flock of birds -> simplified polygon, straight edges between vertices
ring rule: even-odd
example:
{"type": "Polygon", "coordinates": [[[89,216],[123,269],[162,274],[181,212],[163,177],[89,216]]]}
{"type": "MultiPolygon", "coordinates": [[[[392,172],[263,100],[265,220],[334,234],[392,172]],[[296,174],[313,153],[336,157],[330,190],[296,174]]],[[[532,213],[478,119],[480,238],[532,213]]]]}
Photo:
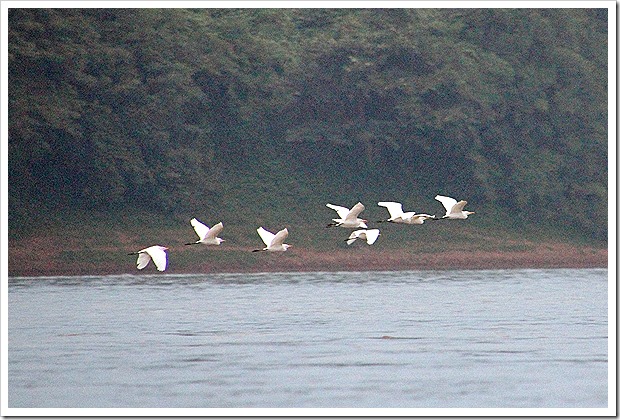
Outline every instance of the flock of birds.
{"type": "MultiPolygon", "coordinates": [[[[390,215],[388,219],[376,222],[386,222],[406,224],[423,224],[426,220],[454,219],[466,219],[475,212],[463,210],[468,201],[459,201],[447,196],[438,195],[434,198],[441,202],[446,211],[445,215],[439,219],[434,215],[424,214],[418,214],[414,212],[403,212],[401,203],[395,202],[378,202],[378,206],[386,207],[390,215]]],[[[368,229],[367,220],[359,218],[360,214],[366,207],[359,201],[351,209],[331,204],[325,205],[337,212],[339,218],[334,218],[326,227],[360,228],[351,233],[346,242],[350,245],[358,239],[366,241],[368,245],[372,245],[378,238],[380,234],[379,229],[368,229]]],[[[158,271],[165,271],[167,264],[167,256],[166,251],[170,248],[159,245],[155,245],[129,254],[130,255],[137,255],[137,269],[144,269],[152,260],[158,271]]],[[[203,244],[208,245],[219,245],[226,240],[218,237],[225,226],[220,222],[210,228],[193,217],[190,222],[199,238],[196,242],[185,243],[185,245],[203,244]]],[[[251,252],[268,251],[277,252],[286,250],[292,246],[284,242],[288,235],[288,229],[284,228],[275,234],[259,226],[257,232],[266,247],[260,249],[256,249],[251,252]]]]}

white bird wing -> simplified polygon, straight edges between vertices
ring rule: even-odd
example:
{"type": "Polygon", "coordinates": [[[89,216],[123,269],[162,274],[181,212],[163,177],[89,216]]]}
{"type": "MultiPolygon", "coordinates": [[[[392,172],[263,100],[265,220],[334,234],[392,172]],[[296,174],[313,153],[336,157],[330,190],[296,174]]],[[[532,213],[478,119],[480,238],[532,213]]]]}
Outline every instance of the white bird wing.
{"type": "Polygon", "coordinates": [[[346,242],[347,242],[348,245],[352,244],[356,240],[366,231],[364,230],[357,230],[352,232],[346,242]]]}
{"type": "Polygon", "coordinates": [[[146,253],[148,253],[156,266],[158,271],[163,271],[166,269],[167,261],[167,255],[165,251],[159,247],[151,247],[146,249],[146,253]]]}
{"type": "Polygon", "coordinates": [[[414,212],[407,212],[405,213],[401,213],[403,214],[399,216],[404,220],[406,220],[415,218],[416,213],[414,212]]]}
{"type": "Polygon", "coordinates": [[[379,236],[380,233],[379,229],[368,229],[370,230],[366,230],[366,239],[368,244],[371,245],[375,242],[379,236]]]}
{"type": "Polygon", "coordinates": [[[438,195],[434,198],[439,201],[440,201],[446,210],[447,213],[450,213],[453,207],[458,202],[454,199],[449,197],[438,195]]]}
{"type": "Polygon", "coordinates": [[[378,205],[387,208],[387,209],[390,214],[390,218],[395,218],[403,215],[402,204],[397,202],[378,202],[378,205]]]}
{"type": "Polygon", "coordinates": [[[345,219],[349,213],[349,209],[345,207],[335,205],[327,203],[326,206],[336,211],[341,219],[345,219]]]}
{"type": "Polygon", "coordinates": [[[209,232],[210,228],[199,221],[195,218],[193,218],[190,222],[201,241],[202,240],[206,237],[209,232]]]}
{"type": "Polygon", "coordinates": [[[139,252],[137,260],[137,269],[141,270],[147,266],[151,259],[151,257],[146,251],[144,252],[139,252]]]}
{"type": "Polygon", "coordinates": [[[208,232],[206,236],[206,238],[215,239],[219,233],[221,233],[224,227],[223,226],[222,222],[219,222],[211,228],[208,232]]]}
{"type": "Polygon", "coordinates": [[[273,238],[271,242],[271,246],[281,246],[288,235],[288,231],[287,228],[283,228],[285,229],[280,230],[273,238]]]}
{"type": "Polygon", "coordinates": [[[268,231],[261,227],[260,226],[257,230],[257,231],[262,240],[268,248],[270,246],[272,242],[276,235],[268,231]]]}
{"type": "Polygon", "coordinates": [[[359,214],[365,209],[365,206],[360,202],[358,202],[355,206],[351,208],[351,209],[348,213],[343,219],[353,221],[357,219],[359,214]]]}
{"type": "Polygon", "coordinates": [[[412,213],[411,216],[408,217],[412,219],[412,220],[417,219],[421,219],[423,220],[430,219],[434,218],[434,216],[427,214],[418,214],[412,213]]]}
{"type": "Polygon", "coordinates": [[[464,207],[467,203],[467,201],[463,200],[461,200],[452,207],[452,212],[454,213],[458,213],[462,212],[464,207]]]}

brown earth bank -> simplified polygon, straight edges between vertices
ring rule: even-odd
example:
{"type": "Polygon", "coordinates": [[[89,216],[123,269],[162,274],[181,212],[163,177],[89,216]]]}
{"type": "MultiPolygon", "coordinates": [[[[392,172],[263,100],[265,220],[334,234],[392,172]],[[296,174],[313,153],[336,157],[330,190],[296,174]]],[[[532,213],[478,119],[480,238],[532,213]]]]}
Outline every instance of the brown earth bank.
{"type": "MultiPolygon", "coordinates": [[[[345,248],[324,251],[295,247],[284,253],[250,252],[253,248],[228,246],[205,246],[177,247],[169,251],[168,268],[165,273],[270,272],[337,271],[374,271],[468,269],[560,268],[592,268],[608,266],[608,253],[607,249],[553,242],[537,243],[521,243],[511,249],[494,250],[484,249],[455,249],[432,251],[413,250],[408,248],[396,249],[379,249],[362,244],[345,248]]],[[[24,241],[9,243],[8,257],[9,263],[8,272],[10,277],[19,276],[96,275],[132,273],[158,273],[152,263],[140,272],[135,267],[135,256],[126,255],[132,248],[80,246],[74,243],[54,244],[52,240],[39,237],[24,241]]]]}

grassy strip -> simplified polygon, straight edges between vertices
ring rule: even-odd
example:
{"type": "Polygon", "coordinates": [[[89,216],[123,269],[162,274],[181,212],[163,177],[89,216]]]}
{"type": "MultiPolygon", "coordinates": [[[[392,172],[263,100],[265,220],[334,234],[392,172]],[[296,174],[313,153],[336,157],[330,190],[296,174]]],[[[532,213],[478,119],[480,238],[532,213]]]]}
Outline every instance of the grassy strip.
{"type": "Polygon", "coordinates": [[[189,216],[164,217],[160,215],[132,215],[90,214],[79,219],[66,216],[63,220],[49,221],[35,232],[13,236],[9,240],[9,275],[107,274],[135,272],[135,257],[126,254],[153,244],[169,246],[169,272],[217,272],[350,270],[439,268],[587,267],[607,265],[606,243],[587,244],[585,239],[554,231],[546,232],[485,225],[483,219],[428,222],[420,226],[377,224],[383,235],[371,247],[359,241],[349,247],[344,241],[351,229],[325,228],[325,219],[331,218],[331,210],[327,209],[313,220],[298,218],[291,223],[265,223],[275,219],[246,216],[245,223],[235,223],[228,218],[197,216],[210,225],[223,220],[225,227],[222,236],[227,241],[219,247],[198,245],[188,246],[184,244],[195,240],[196,236],[189,224],[189,216]],[[294,246],[286,253],[251,253],[252,249],[262,248],[262,244],[255,230],[259,224],[275,231],[285,226],[291,231],[287,242],[294,246]]]}

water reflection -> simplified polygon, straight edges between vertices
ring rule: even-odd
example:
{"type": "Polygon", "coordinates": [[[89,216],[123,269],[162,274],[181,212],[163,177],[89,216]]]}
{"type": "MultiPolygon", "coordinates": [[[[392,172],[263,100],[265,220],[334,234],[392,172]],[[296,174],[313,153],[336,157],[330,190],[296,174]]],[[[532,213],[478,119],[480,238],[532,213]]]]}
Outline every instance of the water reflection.
{"type": "Polygon", "coordinates": [[[602,281],[607,281],[607,269],[580,270],[576,269],[520,269],[518,270],[432,270],[408,271],[319,272],[230,273],[188,274],[131,274],[92,276],[9,277],[9,284],[13,287],[27,287],[44,283],[62,286],[91,285],[187,285],[204,283],[223,284],[236,284],[327,283],[382,283],[449,282],[480,282],[523,281],[531,278],[544,279],[548,277],[552,279],[563,278],[567,281],[580,281],[582,276],[578,273],[588,273],[587,278],[597,278],[602,281]]]}

